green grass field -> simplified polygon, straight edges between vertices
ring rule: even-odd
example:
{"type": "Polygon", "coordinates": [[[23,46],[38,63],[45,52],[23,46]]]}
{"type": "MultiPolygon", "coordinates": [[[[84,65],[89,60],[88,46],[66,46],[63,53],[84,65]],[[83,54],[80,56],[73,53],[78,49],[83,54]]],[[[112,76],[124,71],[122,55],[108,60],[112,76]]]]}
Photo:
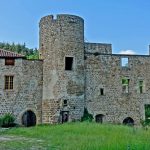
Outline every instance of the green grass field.
{"type": "Polygon", "coordinates": [[[120,125],[104,125],[93,123],[71,123],[67,124],[57,125],[52,125],[38,126],[30,128],[14,128],[3,131],[4,130],[0,130],[0,150],[150,150],[150,130],[145,130],[142,128],[122,126],[120,125]]]}

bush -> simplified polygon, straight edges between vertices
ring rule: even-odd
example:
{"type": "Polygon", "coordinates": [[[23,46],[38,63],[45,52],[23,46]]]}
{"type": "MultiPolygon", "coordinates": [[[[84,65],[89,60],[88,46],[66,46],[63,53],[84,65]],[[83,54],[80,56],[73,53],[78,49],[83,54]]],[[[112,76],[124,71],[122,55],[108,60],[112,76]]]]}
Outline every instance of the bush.
{"type": "Polygon", "coordinates": [[[15,119],[13,115],[12,117],[12,114],[8,114],[10,113],[6,114],[0,118],[0,126],[3,127],[11,127],[15,126],[15,122],[14,124],[15,119]]]}
{"type": "Polygon", "coordinates": [[[93,119],[93,115],[88,112],[87,108],[84,108],[84,113],[82,119],[81,117],[81,121],[85,121],[92,122],[93,119]]]}

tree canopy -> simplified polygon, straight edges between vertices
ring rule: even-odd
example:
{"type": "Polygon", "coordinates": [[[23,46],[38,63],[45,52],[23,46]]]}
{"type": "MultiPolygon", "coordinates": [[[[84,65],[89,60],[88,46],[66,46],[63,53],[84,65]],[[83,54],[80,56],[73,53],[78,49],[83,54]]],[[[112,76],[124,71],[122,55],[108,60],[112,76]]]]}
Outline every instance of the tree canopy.
{"type": "Polygon", "coordinates": [[[0,48],[6,50],[18,53],[26,56],[28,60],[29,59],[39,59],[39,52],[37,48],[32,49],[28,48],[27,48],[25,43],[23,44],[19,44],[21,43],[15,44],[14,42],[12,43],[4,42],[0,42],[0,48]]]}

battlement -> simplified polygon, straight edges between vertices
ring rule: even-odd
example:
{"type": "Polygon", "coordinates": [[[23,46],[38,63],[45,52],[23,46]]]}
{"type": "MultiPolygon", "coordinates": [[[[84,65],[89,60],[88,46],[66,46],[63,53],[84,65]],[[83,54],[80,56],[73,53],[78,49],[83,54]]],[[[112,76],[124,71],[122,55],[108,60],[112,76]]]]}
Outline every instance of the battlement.
{"type": "Polygon", "coordinates": [[[42,18],[41,19],[39,25],[52,23],[57,22],[64,22],[73,23],[77,23],[82,22],[83,24],[84,20],[80,17],[75,15],[62,14],[58,14],[57,16],[56,14],[56,18],[54,15],[49,15],[42,18]]]}
{"type": "Polygon", "coordinates": [[[108,54],[112,54],[112,45],[111,44],[99,43],[86,43],[84,44],[85,46],[85,52],[96,53],[108,54]]]}

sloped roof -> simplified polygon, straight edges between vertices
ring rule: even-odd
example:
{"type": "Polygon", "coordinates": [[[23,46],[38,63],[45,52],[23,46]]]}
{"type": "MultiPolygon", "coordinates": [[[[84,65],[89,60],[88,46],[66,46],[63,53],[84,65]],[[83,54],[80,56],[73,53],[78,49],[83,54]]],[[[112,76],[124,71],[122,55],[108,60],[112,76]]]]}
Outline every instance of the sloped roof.
{"type": "Polygon", "coordinates": [[[3,50],[5,49],[0,49],[0,57],[9,57],[20,58],[24,58],[25,56],[11,51],[3,50]]]}

